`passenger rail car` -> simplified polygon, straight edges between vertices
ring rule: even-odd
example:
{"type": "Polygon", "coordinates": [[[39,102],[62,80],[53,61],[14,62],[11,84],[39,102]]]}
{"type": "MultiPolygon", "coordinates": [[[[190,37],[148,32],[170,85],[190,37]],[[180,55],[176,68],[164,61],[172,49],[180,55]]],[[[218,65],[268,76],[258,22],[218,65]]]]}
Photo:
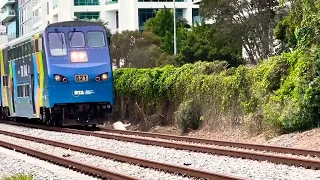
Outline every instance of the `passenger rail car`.
{"type": "Polygon", "coordinates": [[[37,119],[51,125],[60,126],[83,125],[94,125],[101,124],[107,115],[112,113],[112,108],[114,100],[112,66],[109,49],[110,41],[106,28],[98,23],[78,21],[68,21],[50,24],[43,30],[20,38],[9,42],[0,48],[1,86],[1,102],[2,118],[9,118],[13,119],[20,118],[37,119]]]}

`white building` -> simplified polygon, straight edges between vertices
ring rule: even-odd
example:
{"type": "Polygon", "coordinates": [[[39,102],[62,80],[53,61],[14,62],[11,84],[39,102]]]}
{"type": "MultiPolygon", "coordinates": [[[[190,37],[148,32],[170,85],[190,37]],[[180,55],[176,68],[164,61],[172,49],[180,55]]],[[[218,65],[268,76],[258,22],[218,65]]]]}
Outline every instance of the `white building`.
{"type": "MultiPolygon", "coordinates": [[[[44,28],[49,23],[72,20],[76,17],[80,19],[86,19],[99,18],[107,22],[112,33],[125,30],[143,30],[143,25],[146,20],[154,16],[157,10],[165,7],[168,8],[173,8],[173,0],[0,0],[0,5],[5,15],[1,15],[0,20],[4,23],[11,23],[11,26],[15,26],[8,29],[8,33],[16,34],[13,39],[17,37],[31,32],[40,28],[44,28]]],[[[194,4],[193,0],[176,0],[176,12],[178,17],[184,17],[190,24],[199,19],[199,5],[194,4]]]]}

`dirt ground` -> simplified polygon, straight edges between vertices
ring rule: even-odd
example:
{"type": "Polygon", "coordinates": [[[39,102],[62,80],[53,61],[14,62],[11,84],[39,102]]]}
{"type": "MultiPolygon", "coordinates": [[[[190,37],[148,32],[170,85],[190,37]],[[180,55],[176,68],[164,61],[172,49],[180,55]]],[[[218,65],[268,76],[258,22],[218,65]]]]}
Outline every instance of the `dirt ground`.
{"type": "MultiPolygon", "coordinates": [[[[297,132],[288,134],[284,134],[267,140],[265,135],[261,134],[257,136],[253,136],[245,135],[241,130],[223,131],[210,131],[203,129],[195,131],[190,132],[183,135],[186,136],[193,137],[210,139],[231,141],[240,142],[244,142],[258,144],[265,144],[278,146],[299,148],[306,149],[320,150],[320,128],[316,128],[311,130],[302,132],[297,132]]],[[[179,129],[174,126],[156,126],[152,128],[147,132],[170,134],[173,135],[181,135],[179,129]]],[[[131,125],[127,127],[127,130],[138,130],[140,126],[133,126],[131,125]]],[[[107,127],[112,128],[112,124],[108,124],[107,127]]]]}

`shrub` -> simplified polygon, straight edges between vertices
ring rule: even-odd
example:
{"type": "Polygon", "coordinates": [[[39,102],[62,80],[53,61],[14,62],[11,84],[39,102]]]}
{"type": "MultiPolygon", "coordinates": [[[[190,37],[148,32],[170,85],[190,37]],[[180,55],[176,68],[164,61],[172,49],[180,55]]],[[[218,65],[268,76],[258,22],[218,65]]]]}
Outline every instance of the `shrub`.
{"type": "Polygon", "coordinates": [[[197,105],[195,101],[191,99],[189,100],[187,100],[180,105],[178,112],[178,122],[181,129],[183,133],[187,132],[190,129],[197,130],[200,124],[201,113],[199,105],[197,105]]]}
{"type": "Polygon", "coordinates": [[[32,175],[18,174],[15,175],[2,178],[4,179],[2,180],[33,180],[34,179],[32,175]]]}
{"type": "MultiPolygon", "coordinates": [[[[252,128],[255,124],[257,126],[256,130],[260,131],[264,128],[274,128],[278,129],[283,133],[316,126],[320,110],[319,100],[320,94],[320,81],[316,74],[316,61],[320,56],[314,56],[318,51],[309,52],[305,50],[299,49],[291,53],[287,53],[270,58],[257,66],[240,66],[237,68],[226,69],[227,65],[225,62],[198,62],[194,64],[186,64],[180,67],[166,66],[161,68],[147,69],[119,69],[115,71],[115,86],[116,98],[121,102],[119,107],[123,113],[122,118],[132,118],[137,117],[135,112],[132,112],[133,103],[137,102],[147,117],[156,114],[162,117],[161,124],[167,124],[173,121],[173,113],[178,110],[178,122],[181,128],[184,133],[189,128],[194,129],[198,128],[200,124],[200,116],[203,120],[202,123],[215,127],[242,127],[246,124],[252,128]],[[313,82],[312,86],[309,85],[313,82]]],[[[139,118],[134,120],[138,122],[139,118]]]]}

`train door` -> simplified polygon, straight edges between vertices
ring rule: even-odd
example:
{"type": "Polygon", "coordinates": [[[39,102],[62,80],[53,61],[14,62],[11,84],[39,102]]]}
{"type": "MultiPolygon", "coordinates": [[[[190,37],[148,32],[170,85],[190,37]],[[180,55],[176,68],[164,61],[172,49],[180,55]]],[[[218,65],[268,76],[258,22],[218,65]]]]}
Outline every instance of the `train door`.
{"type": "Polygon", "coordinates": [[[36,114],[35,98],[35,92],[34,94],[35,90],[35,82],[34,82],[35,80],[33,72],[31,75],[31,100],[33,112],[33,114],[36,114]]]}
{"type": "Polygon", "coordinates": [[[16,98],[15,100],[15,88],[14,84],[15,84],[14,78],[11,78],[11,83],[12,81],[11,88],[11,94],[12,98],[11,96],[12,104],[13,115],[14,114],[16,113],[15,102],[16,98]]]}

